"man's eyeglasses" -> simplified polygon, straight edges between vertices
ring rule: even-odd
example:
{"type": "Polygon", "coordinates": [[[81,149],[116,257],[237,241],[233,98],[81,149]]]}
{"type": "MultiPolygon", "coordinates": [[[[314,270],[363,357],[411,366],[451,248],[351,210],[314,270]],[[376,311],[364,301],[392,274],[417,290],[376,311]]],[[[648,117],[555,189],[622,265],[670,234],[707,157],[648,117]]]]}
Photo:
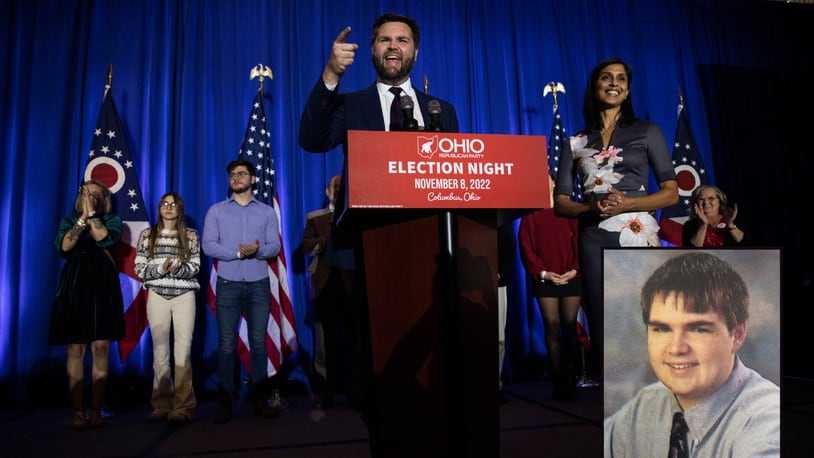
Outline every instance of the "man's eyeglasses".
{"type": "Polygon", "coordinates": [[[249,173],[242,171],[240,172],[229,173],[229,177],[231,180],[236,179],[241,179],[247,176],[249,176],[249,173]]]}
{"type": "Polygon", "coordinates": [[[160,204],[165,208],[175,208],[177,207],[177,203],[175,202],[164,201],[160,204]]]}

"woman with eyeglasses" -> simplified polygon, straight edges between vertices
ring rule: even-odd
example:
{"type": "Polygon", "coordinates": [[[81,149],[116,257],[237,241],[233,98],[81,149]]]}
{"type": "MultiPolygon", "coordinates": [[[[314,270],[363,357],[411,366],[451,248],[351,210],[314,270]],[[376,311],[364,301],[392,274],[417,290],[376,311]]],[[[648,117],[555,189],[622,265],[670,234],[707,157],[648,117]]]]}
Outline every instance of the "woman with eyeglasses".
{"type": "Polygon", "coordinates": [[[52,305],[49,333],[49,345],[67,345],[66,369],[73,412],[71,423],[74,431],[103,426],[102,404],[108,375],[110,340],[117,341],[125,336],[123,305],[118,272],[113,251],[122,234],[122,219],[112,211],[111,191],[99,180],[87,180],[80,186],[71,215],[61,219],[55,243],[61,256],[65,258],[55,299],[52,305]],[[83,402],[84,388],[84,360],[88,343],[92,353],[92,381],[90,411],[86,416],[83,402]]]}
{"type": "Polygon", "coordinates": [[[201,289],[197,278],[200,268],[200,248],[198,232],[186,225],[183,198],[175,192],[168,192],[161,197],[158,207],[158,223],[142,231],[139,237],[135,262],[135,273],[144,280],[143,287],[148,290],[147,313],[153,346],[153,367],[154,373],[151,403],[153,409],[147,420],[153,422],[168,420],[171,425],[176,426],[188,423],[194,415],[197,404],[192,381],[191,348],[196,312],[195,292],[201,289]],[[169,342],[171,328],[173,332],[173,342],[169,342]],[[173,359],[169,357],[172,348],[173,359]]]}
{"type": "Polygon", "coordinates": [[[734,222],[738,214],[737,203],[729,209],[727,197],[722,190],[714,186],[702,185],[695,189],[691,196],[690,203],[689,218],[682,227],[682,246],[687,247],[709,247],[732,246],[740,245],[744,241],[745,233],[734,222]]]}

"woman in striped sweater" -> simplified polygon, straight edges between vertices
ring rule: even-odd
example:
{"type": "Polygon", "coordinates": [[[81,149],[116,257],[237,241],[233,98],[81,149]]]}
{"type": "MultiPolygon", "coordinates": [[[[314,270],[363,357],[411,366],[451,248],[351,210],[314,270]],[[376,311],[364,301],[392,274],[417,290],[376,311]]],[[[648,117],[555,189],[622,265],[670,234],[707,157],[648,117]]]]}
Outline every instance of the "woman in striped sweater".
{"type": "Polygon", "coordinates": [[[196,307],[195,292],[200,289],[197,277],[200,269],[200,248],[198,232],[186,226],[183,198],[175,192],[168,192],[162,196],[158,207],[159,215],[157,224],[142,231],[139,237],[135,262],[136,274],[144,280],[143,287],[148,290],[147,313],[153,346],[154,376],[151,402],[153,409],[147,420],[153,422],[167,420],[174,425],[185,424],[193,418],[197,403],[192,382],[191,358],[190,354],[195,320],[196,307]],[[170,347],[173,351],[174,374],[170,365],[170,347]],[[170,346],[170,330],[172,326],[175,345],[170,346]]]}

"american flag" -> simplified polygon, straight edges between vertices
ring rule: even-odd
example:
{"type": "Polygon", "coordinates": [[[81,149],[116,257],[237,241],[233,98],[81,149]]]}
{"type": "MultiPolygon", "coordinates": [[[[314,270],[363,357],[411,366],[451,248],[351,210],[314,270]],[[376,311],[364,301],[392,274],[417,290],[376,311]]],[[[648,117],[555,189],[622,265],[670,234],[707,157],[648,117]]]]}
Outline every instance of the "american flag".
{"type": "Polygon", "coordinates": [[[150,226],[134,164],[114,101],[107,84],[82,181],[94,179],[103,183],[111,190],[114,210],[123,220],[123,236],[116,247],[116,259],[119,271],[120,282],[125,308],[126,335],[118,344],[120,361],[124,361],[130,353],[138,344],[147,325],[146,305],[147,291],[141,288],[142,283],[134,270],[134,262],[137,240],[141,231],[150,226]]]}
{"type": "MultiPolygon", "coordinates": [[[[567,138],[565,128],[563,127],[561,118],[556,100],[553,111],[553,121],[548,141],[548,167],[556,179],[559,167],[559,162],[563,141],[567,138]]],[[[578,309],[577,320],[577,331],[579,340],[587,352],[590,350],[590,338],[588,328],[587,317],[582,303],[578,309]]],[[[579,174],[575,176],[571,198],[573,201],[582,202],[582,187],[579,174]]]]}
{"type": "Polygon", "coordinates": [[[681,246],[682,227],[688,218],[691,194],[698,186],[710,184],[710,177],[703,163],[694,138],[691,131],[682,99],[678,106],[678,120],[674,140],[672,156],[672,162],[677,176],[679,192],[679,202],[675,205],[662,210],[660,216],[660,230],[659,235],[665,245],[681,246]]]}
{"type": "MultiPolygon", "coordinates": [[[[297,349],[297,336],[295,322],[288,281],[285,252],[282,234],[282,221],[280,217],[280,208],[276,185],[276,177],[273,160],[271,156],[270,139],[264,107],[262,87],[255,96],[243,142],[238,155],[238,159],[245,159],[255,164],[257,179],[254,192],[257,199],[273,207],[279,221],[281,250],[277,258],[269,261],[269,272],[271,295],[269,311],[270,317],[267,329],[268,371],[269,378],[277,373],[285,359],[297,349]]],[[[250,369],[250,358],[246,322],[242,317],[239,327],[238,355],[245,368],[250,369]]],[[[211,310],[215,313],[217,273],[217,262],[216,260],[211,273],[208,291],[208,303],[211,310]]]]}
{"type": "MultiPolygon", "coordinates": [[[[559,168],[559,162],[563,141],[567,138],[565,129],[562,124],[560,113],[557,104],[554,108],[552,128],[548,138],[549,142],[548,147],[548,167],[556,179],[559,168]]],[[[572,201],[582,202],[582,186],[578,173],[574,180],[573,189],[571,197],[572,201]]]]}

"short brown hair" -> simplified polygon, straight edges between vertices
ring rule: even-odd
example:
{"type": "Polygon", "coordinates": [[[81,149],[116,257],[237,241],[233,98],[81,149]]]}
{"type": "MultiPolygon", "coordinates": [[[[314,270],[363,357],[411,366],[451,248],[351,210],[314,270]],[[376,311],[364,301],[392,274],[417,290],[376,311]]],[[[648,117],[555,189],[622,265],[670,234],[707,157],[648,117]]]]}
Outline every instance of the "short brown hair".
{"type": "Polygon", "coordinates": [[[725,261],[709,253],[696,251],[674,257],[668,260],[653,272],[642,287],[640,299],[642,311],[642,318],[645,324],[649,323],[650,312],[655,297],[673,292],[683,295],[685,311],[695,313],[716,312],[722,314],[730,332],[737,326],[748,319],[749,294],[747,285],[740,275],[725,261]]]}
{"type": "Polygon", "coordinates": [[[418,49],[420,38],[420,31],[417,22],[411,18],[395,13],[385,13],[378,17],[373,24],[371,35],[371,46],[374,44],[379,30],[383,24],[390,22],[398,22],[406,24],[411,30],[416,50],[418,49]]]}

